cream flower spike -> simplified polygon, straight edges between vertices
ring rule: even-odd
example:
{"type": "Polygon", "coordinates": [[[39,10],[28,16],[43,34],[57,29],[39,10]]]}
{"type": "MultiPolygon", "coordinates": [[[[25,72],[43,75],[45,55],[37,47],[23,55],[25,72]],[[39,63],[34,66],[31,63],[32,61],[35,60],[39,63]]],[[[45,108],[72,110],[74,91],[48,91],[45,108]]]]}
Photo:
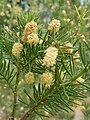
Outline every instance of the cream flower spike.
{"type": "Polygon", "coordinates": [[[53,78],[53,77],[52,73],[48,72],[46,72],[42,74],[41,77],[41,81],[44,86],[45,84],[46,89],[48,86],[49,88],[52,82],[53,78]]]}
{"type": "Polygon", "coordinates": [[[19,57],[21,52],[23,48],[23,46],[20,42],[16,42],[16,44],[15,42],[12,48],[12,54],[17,57],[19,57]]]}
{"type": "Polygon", "coordinates": [[[34,82],[34,74],[31,72],[27,72],[29,73],[26,73],[25,77],[25,81],[29,84],[35,83],[34,82]]]}
{"type": "Polygon", "coordinates": [[[22,37],[22,41],[27,42],[28,38],[28,36],[34,33],[36,33],[37,23],[33,21],[32,21],[28,23],[27,23],[25,27],[23,39],[22,37]]]}
{"type": "Polygon", "coordinates": [[[51,21],[48,27],[48,31],[49,29],[52,33],[52,31],[57,32],[60,28],[60,24],[61,26],[60,21],[60,20],[55,19],[51,21]]]}
{"type": "Polygon", "coordinates": [[[52,66],[56,63],[56,59],[58,54],[58,49],[55,47],[50,47],[46,49],[46,54],[43,61],[44,61],[44,65],[46,65],[48,67],[52,66]]]}

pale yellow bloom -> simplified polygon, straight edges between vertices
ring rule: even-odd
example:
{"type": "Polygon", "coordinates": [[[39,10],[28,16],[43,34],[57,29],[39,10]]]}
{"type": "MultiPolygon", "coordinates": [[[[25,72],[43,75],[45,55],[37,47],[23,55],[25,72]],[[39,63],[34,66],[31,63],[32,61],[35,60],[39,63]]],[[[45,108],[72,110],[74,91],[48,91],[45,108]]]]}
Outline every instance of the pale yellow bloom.
{"type": "Polygon", "coordinates": [[[35,33],[30,34],[27,38],[27,42],[31,45],[37,45],[35,44],[39,43],[39,39],[37,34],[35,33]]]}
{"type": "Polygon", "coordinates": [[[0,16],[4,17],[2,16],[5,16],[5,14],[6,13],[2,12],[1,11],[0,16]]]}
{"type": "Polygon", "coordinates": [[[57,20],[55,19],[51,21],[48,27],[48,31],[49,30],[52,32],[53,31],[57,32],[60,28],[60,20],[57,20]]]}
{"type": "Polygon", "coordinates": [[[28,23],[27,23],[25,27],[25,30],[30,32],[31,33],[35,33],[36,31],[37,23],[33,21],[32,21],[28,23]]]}
{"type": "Polygon", "coordinates": [[[28,23],[27,23],[25,27],[23,39],[21,39],[25,42],[27,42],[28,36],[33,33],[33,34],[37,32],[36,31],[37,23],[33,21],[32,21],[28,23]]]}
{"type": "Polygon", "coordinates": [[[62,51],[66,53],[72,53],[73,51],[73,47],[71,43],[68,43],[63,46],[61,46],[62,51]]]}
{"type": "Polygon", "coordinates": [[[70,22],[70,19],[68,17],[67,22],[70,22]]]}
{"type": "Polygon", "coordinates": [[[85,35],[81,35],[80,38],[85,39],[85,35]]]}
{"type": "Polygon", "coordinates": [[[82,78],[80,77],[76,80],[79,82],[83,83],[85,80],[82,78]]]}
{"type": "Polygon", "coordinates": [[[65,17],[66,15],[66,11],[64,10],[62,10],[62,13],[65,17]]]}
{"type": "Polygon", "coordinates": [[[66,22],[66,18],[62,18],[64,19],[62,20],[66,22]]]}
{"type": "Polygon", "coordinates": [[[17,36],[19,37],[20,33],[21,32],[17,32],[17,36]]]}
{"type": "Polygon", "coordinates": [[[72,25],[74,25],[74,22],[72,21],[69,23],[72,25]]]}
{"type": "Polygon", "coordinates": [[[76,100],[73,101],[77,104],[74,104],[74,107],[82,106],[82,103],[80,101],[76,100]]]}
{"type": "Polygon", "coordinates": [[[12,48],[12,54],[17,57],[21,55],[20,54],[23,48],[23,46],[20,42],[16,42],[16,44],[15,42],[12,48]]]}
{"type": "Polygon", "coordinates": [[[4,30],[8,32],[11,30],[7,27],[9,26],[4,26],[4,30]]]}
{"type": "Polygon", "coordinates": [[[32,72],[28,72],[25,76],[25,81],[30,84],[34,83],[34,74],[32,72]]]}
{"type": "Polygon", "coordinates": [[[80,84],[78,82],[82,83],[86,80],[81,77],[80,77],[76,79],[77,80],[72,83],[76,84],[80,84]]]}
{"type": "Polygon", "coordinates": [[[48,72],[46,72],[42,74],[41,77],[41,81],[44,86],[45,84],[45,87],[50,87],[51,83],[52,83],[53,77],[52,73],[48,72]]]}
{"type": "Polygon", "coordinates": [[[10,10],[11,9],[11,5],[9,4],[7,4],[7,6],[10,10]]]}
{"type": "Polygon", "coordinates": [[[46,65],[48,67],[52,66],[56,63],[56,59],[58,54],[58,49],[55,47],[49,47],[48,49],[47,47],[46,54],[43,61],[44,61],[44,65],[46,65]]]}
{"type": "Polygon", "coordinates": [[[17,25],[17,21],[18,20],[14,19],[12,21],[13,26],[16,26],[17,25]]]}
{"type": "Polygon", "coordinates": [[[79,56],[78,50],[74,55],[75,62],[79,62],[80,60],[79,61],[80,54],[79,56]]]}
{"type": "Polygon", "coordinates": [[[64,80],[64,72],[61,72],[60,77],[61,80],[64,80]]]}
{"type": "Polygon", "coordinates": [[[43,42],[42,38],[41,40],[40,38],[39,44],[41,45],[43,42]]]}

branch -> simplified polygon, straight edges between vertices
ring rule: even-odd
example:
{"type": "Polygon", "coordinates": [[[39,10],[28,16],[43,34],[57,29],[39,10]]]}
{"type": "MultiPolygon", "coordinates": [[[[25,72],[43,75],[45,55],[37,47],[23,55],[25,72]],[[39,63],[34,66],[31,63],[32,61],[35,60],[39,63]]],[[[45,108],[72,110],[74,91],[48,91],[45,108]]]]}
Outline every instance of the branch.
{"type": "Polygon", "coordinates": [[[43,98],[43,94],[42,96],[38,103],[36,103],[38,104],[34,106],[31,110],[30,112],[30,110],[26,112],[22,119],[20,120],[28,120],[26,119],[30,116],[31,119],[33,116],[33,114],[36,108],[40,106],[42,103],[43,102],[45,101],[45,98],[43,98]]]}
{"type": "Polygon", "coordinates": [[[16,112],[17,100],[17,90],[19,81],[20,69],[18,66],[17,71],[17,76],[15,85],[15,89],[13,93],[14,93],[14,100],[13,104],[12,117],[8,119],[10,120],[14,120],[15,112],[16,112]]]}

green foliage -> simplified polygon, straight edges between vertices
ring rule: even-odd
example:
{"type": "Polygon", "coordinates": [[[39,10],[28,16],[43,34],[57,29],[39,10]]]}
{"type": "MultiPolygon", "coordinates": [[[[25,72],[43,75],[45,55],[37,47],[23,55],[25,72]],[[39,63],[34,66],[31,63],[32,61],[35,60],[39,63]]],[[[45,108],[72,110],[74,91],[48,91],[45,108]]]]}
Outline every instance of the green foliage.
{"type": "MultiPolygon", "coordinates": [[[[62,23],[60,30],[57,33],[48,31],[47,27],[43,27],[42,29],[40,25],[38,25],[38,27],[37,31],[39,38],[39,40],[43,39],[43,42],[36,45],[31,45],[22,41],[22,38],[24,33],[25,25],[29,22],[33,20],[40,24],[40,22],[37,16],[37,15],[28,13],[20,15],[20,17],[17,17],[18,24],[17,25],[17,29],[9,30],[4,30],[6,29],[1,30],[2,34],[0,40],[0,86],[9,85],[5,87],[7,87],[11,88],[13,94],[12,113],[10,113],[12,118],[18,117],[17,113],[16,115],[18,109],[20,110],[19,111],[23,113],[23,119],[21,114],[20,119],[25,120],[29,118],[33,120],[34,119],[40,117],[42,120],[44,117],[49,118],[51,114],[53,117],[56,113],[56,115],[61,111],[65,111],[67,112],[71,110],[73,111],[73,110],[71,106],[78,104],[74,101],[77,100],[81,100],[87,96],[84,90],[87,90],[87,92],[90,92],[90,58],[90,48],[88,44],[88,40],[89,36],[87,34],[87,36],[83,38],[82,36],[84,33],[82,26],[85,25],[85,20],[86,12],[85,10],[80,14],[77,8],[78,7],[75,7],[78,18],[75,23],[77,29],[75,29],[75,25],[72,26],[70,21],[64,24],[62,23]],[[46,49],[51,46],[55,46],[58,50],[58,55],[56,60],[56,64],[52,67],[46,67],[43,63],[43,57],[44,59],[46,49]],[[48,71],[52,73],[54,77],[53,79],[54,79],[50,87],[51,88],[47,88],[43,85],[42,85],[40,76],[47,71],[48,71]],[[22,43],[23,45],[23,49],[20,55],[20,57],[15,57],[12,53],[12,48],[14,43],[18,42],[18,41],[22,43]],[[25,74],[29,71],[30,71],[34,73],[35,78],[35,82],[31,85],[25,82],[25,74]],[[62,50],[64,49],[73,49],[73,51],[71,52],[66,52],[62,50]],[[76,52],[79,52],[79,58],[75,58],[74,56],[76,52]],[[81,77],[86,81],[82,82],[76,80],[81,77]],[[73,44],[72,45],[72,47],[65,46],[69,43],[73,44]],[[21,106],[25,107],[24,108],[23,112],[19,108],[21,106]],[[62,72],[64,74],[62,79],[61,76],[62,72]],[[79,62],[76,62],[77,59],[79,59],[79,62]],[[19,35],[17,35],[17,32],[19,32],[19,35]],[[54,66],[54,71],[53,69],[54,66]]],[[[86,32],[86,27],[85,30],[86,32]]]]}
{"type": "Polygon", "coordinates": [[[0,66],[0,77],[1,81],[0,84],[5,84],[6,81],[6,85],[7,83],[9,87],[13,90],[11,82],[14,80],[16,75],[15,68],[11,67],[10,60],[8,61],[4,59],[5,60],[1,61],[0,66]],[[5,82],[4,83],[4,81],[5,81],[5,82]]]}

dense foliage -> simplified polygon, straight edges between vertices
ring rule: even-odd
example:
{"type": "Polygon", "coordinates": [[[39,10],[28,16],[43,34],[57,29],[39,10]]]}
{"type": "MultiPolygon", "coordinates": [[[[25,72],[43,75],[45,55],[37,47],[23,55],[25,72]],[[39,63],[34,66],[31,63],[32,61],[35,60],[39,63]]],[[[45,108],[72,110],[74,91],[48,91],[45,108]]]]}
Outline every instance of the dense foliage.
{"type": "MultiPolygon", "coordinates": [[[[61,115],[62,111],[66,112],[75,110],[73,108],[78,106],[81,101],[89,96],[90,90],[90,35],[89,28],[90,30],[89,21],[89,14],[88,7],[80,6],[80,2],[61,1],[59,0],[51,2],[51,0],[46,2],[34,3],[33,0],[30,4],[30,7],[27,12],[22,10],[24,9],[20,7],[18,2],[6,4],[3,6],[7,6],[9,12],[7,15],[7,8],[2,10],[4,10],[1,20],[0,23],[2,27],[0,31],[1,35],[0,36],[0,82],[1,90],[0,88],[1,94],[1,105],[5,105],[6,107],[2,106],[4,113],[4,120],[8,118],[13,120],[15,118],[24,120],[28,119],[32,120],[41,118],[42,119],[47,119],[53,116],[59,116],[59,118],[64,119],[61,115]],[[40,4],[42,9],[45,4],[44,10],[40,13],[35,12],[40,9],[40,4]],[[18,10],[16,6],[18,6],[20,15],[17,14],[18,10]],[[12,12],[15,6],[17,11],[12,12]],[[13,19],[15,23],[13,25],[13,19]],[[7,98],[7,103],[5,102],[7,98]],[[47,10],[48,12],[44,11],[47,10]],[[30,9],[31,7],[32,11],[30,9]]],[[[88,110],[85,114],[88,116],[88,110]]],[[[89,106],[83,105],[87,108],[89,106]]],[[[66,117],[67,119],[67,113],[65,113],[66,117]]]]}

